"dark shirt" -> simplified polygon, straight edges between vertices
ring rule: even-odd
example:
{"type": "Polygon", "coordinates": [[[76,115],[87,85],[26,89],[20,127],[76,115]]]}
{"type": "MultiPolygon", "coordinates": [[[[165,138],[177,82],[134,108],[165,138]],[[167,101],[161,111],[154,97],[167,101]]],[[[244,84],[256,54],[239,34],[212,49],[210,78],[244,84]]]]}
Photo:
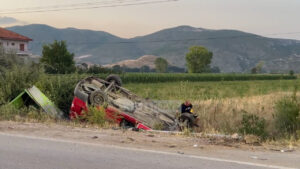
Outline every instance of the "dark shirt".
{"type": "Polygon", "coordinates": [[[187,106],[184,104],[182,104],[181,107],[181,113],[193,113],[191,111],[193,107],[192,104],[191,104],[187,106]]]}

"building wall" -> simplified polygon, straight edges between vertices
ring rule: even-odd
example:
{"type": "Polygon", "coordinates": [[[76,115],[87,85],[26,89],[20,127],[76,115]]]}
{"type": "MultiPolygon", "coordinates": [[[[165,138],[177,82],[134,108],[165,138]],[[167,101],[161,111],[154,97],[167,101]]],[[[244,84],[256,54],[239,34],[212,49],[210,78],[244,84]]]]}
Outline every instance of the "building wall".
{"type": "Polygon", "coordinates": [[[28,52],[28,42],[18,41],[6,40],[0,39],[0,44],[4,49],[7,52],[25,53],[28,52]],[[24,44],[24,51],[21,51],[20,48],[20,44],[24,44]]]}

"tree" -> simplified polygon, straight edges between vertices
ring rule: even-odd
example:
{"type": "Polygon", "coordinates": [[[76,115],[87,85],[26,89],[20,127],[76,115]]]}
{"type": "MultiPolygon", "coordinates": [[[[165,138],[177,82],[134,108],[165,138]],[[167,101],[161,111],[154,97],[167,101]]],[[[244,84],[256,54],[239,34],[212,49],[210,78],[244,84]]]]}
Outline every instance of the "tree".
{"type": "Polygon", "coordinates": [[[160,73],[164,73],[166,72],[168,67],[168,63],[167,60],[166,60],[163,58],[160,57],[156,59],[155,62],[155,67],[156,71],[160,73]]]}
{"type": "Polygon", "coordinates": [[[210,73],[220,73],[221,71],[219,67],[217,66],[215,66],[210,69],[210,73]]]}
{"type": "Polygon", "coordinates": [[[113,71],[116,72],[121,73],[122,71],[122,67],[119,65],[114,65],[112,68],[113,71]]]}
{"type": "Polygon", "coordinates": [[[257,63],[256,67],[257,73],[262,73],[262,69],[264,65],[264,62],[263,61],[259,61],[261,62],[257,63]]]}
{"type": "Polygon", "coordinates": [[[260,62],[256,64],[256,66],[251,69],[251,73],[253,74],[262,73],[263,69],[264,63],[265,62],[261,61],[260,62]]]}
{"type": "Polygon", "coordinates": [[[66,45],[65,41],[54,41],[54,43],[46,45],[43,46],[42,56],[41,61],[41,63],[45,64],[45,69],[46,73],[61,74],[71,73],[75,71],[75,63],[73,59],[74,58],[74,54],[69,52],[67,49],[67,45],[66,45]]]}
{"type": "Polygon", "coordinates": [[[189,74],[190,73],[202,73],[206,71],[209,66],[211,62],[213,55],[213,53],[209,51],[204,47],[200,46],[194,46],[190,48],[188,53],[186,55],[186,62],[189,74]]]}
{"type": "Polygon", "coordinates": [[[251,74],[257,74],[257,68],[255,67],[251,69],[251,74]]]}
{"type": "Polygon", "coordinates": [[[151,71],[149,66],[145,65],[140,68],[140,72],[150,72],[151,71]]]}

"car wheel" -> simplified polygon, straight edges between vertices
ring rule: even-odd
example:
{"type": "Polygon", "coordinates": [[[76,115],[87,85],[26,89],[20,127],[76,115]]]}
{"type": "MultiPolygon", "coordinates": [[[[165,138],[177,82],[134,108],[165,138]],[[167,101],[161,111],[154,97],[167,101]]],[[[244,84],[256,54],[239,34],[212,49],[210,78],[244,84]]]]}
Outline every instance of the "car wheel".
{"type": "Polygon", "coordinates": [[[124,129],[130,128],[134,128],[135,126],[135,125],[128,121],[124,119],[120,122],[120,127],[124,129]]]}
{"type": "Polygon", "coordinates": [[[91,105],[97,106],[101,106],[102,105],[108,101],[107,95],[103,92],[101,90],[97,90],[97,91],[92,92],[89,97],[89,101],[91,105]]]}
{"type": "Polygon", "coordinates": [[[116,75],[109,75],[108,77],[107,75],[106,81],[110,83],[113,82],[115,82],[116,85],[120,87],[122,86],[122,81],[120,77],[116,75]]]}
{"type": "Polygon", "coordinates": [[[194,127],[194,125],[195,119],[193,115],[189,113],[184,113],[180,116],[179,121],[181,130],[182,129],[186,128],[190,128],[194,127]]]}
{"type": "Polygon", "coordinates": [[[86,102],[88,102],[88,97],[89,97],[87,93],[86,93],[82,90],[79,89],[81,88],[77,85],[74,91],[74,96],[75,96],[84,102],[88,103],[86,102]]]}

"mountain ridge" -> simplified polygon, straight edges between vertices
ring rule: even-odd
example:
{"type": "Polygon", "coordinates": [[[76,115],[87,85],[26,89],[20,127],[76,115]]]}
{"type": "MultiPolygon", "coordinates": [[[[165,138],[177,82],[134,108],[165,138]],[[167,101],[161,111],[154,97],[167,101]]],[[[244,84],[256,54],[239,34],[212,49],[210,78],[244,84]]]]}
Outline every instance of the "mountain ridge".
{"type": "Polygon", "coordinates": [[[89,62],[100,64],[110,64],[125,60],[133,60],[145,55],[152,55],[162,57],[166,59],[172,64],[181,67],[185,67],[185,56],[190,46],[203,46],[214,53],[212,62],[212,66],[218,66],[222,72],[248,72],[259,62],[264,62],[263,68],[265,72],[286,72],[293,69],[296,72],[300,72],[300,41],[296,40],[269,38],[258,35],[237,30],[224,29],[216,30],[201,28],[197,28],[186,25],[165,29],[149,34],[128,39],[119,37],[103,31],[96,31],[85,29],[70,28],[58,29],[47,25],[38,24],[19,26],[6,28],[34,39],[30,46],[34,54],[41,55],[42,45],[46,43],[50,43],[56,40],[66,40],[70,51],[76,54],[76,56],[91,55],[91,56],[79,60],[89,62]]]}

